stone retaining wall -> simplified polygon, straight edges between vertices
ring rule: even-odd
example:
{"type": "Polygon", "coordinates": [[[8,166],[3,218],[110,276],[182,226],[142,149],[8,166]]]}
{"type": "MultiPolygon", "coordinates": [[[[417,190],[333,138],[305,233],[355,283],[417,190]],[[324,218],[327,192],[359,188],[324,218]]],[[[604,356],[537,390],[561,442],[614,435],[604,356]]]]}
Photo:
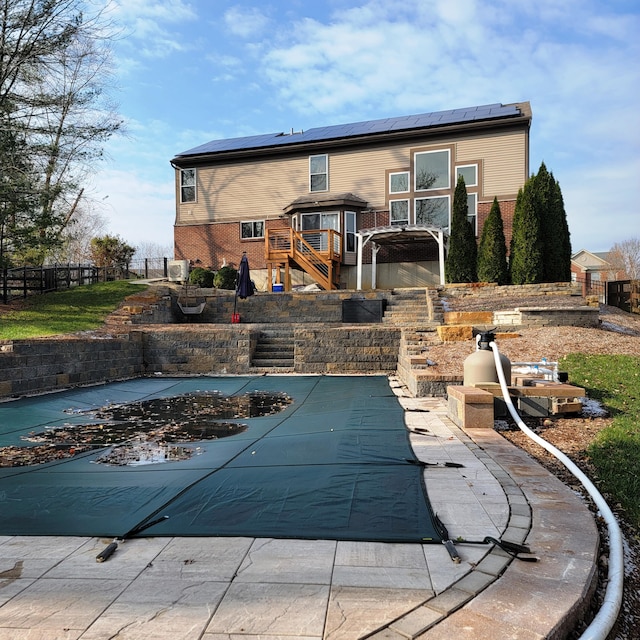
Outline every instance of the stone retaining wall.
{"type": "Polygon", "coordinates": [[[139,376],[144,370],[143,364],[144,360],[141,335],[131,334],[124,337],[92,340],[80,338],[62,339],[22,340],[3,343],[0,347],[0,397],[32,394],[79,385],[86,385],[139,376]]]}
{"type": "Polygon", "coordinates": [[[582,296],[581,284],[577,283],[565,282],[563,283],[549,283],[518,285],[498,285],[490,283],[448,284],[444,287],[444,293],[446,297],[459,298],[467,297],[486,298],[511,297],[548,296],[562,295],[573,296],[582,296]]]}
{"type": "MultiPolygon", "coordinates": [[[[251,357],[261,325],[200,326],[199,327],[173,326],[160,330],[152,328],[132,331],[116,338],[54,338],[38,340],[6,342],[0,346],[0,397],[20,396],[62,389],[72,386],[93,384],[145,375],[200,375],[251,374],[251,357]]],[[[396,371],[399,349],[400,329],[365,326],[359,327],[307,327],[294,328],[295,373],[390,373],[396,371]]]]}
{"type": "Polygon", "coordinates": [[[542,326],[571,326],[591,328],[599,326],[599,308],[585,306],[560,308],[538,307],[518,308],[512,311],[496,311],[493,315],[493,324],[498,327],[521,326],[535,327],[542,326]]]}

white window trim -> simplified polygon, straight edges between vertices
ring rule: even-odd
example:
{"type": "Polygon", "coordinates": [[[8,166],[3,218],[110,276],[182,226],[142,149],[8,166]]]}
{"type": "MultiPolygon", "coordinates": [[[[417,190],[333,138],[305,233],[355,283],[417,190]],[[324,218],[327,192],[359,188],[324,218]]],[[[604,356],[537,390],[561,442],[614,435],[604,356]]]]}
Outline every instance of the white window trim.
{"type": "Polygon", "coordinates": [[[470,167],[475,167],[476,180],[474,184],[469,184],[465,182],[465,187],[478,187],[478,163],[469,163],[467,164],[456,165],[455,169],[456,175],[456,181],[457,183],[458,171],[460,169],[470,167]]]}
{"type": "Polygon", "coordinates": [[[410,224],[411,218],[411,208],[410,204],[409,199],[405,198],[406,199],[394,199],[389,201],[389,224],[392,226],[396,226],[404,224],[410,224]],[[392,202],[405,202],[407,205],[407,217],[406,221],[396,221],[392,220],[392,202]]]}
{"type": "Polygon", "coordinates": [[[389,194],[410,193],[410,171],[398,171],[397,172],[393,172],[389,174],[389,179],[388,190],[389,194]],[[391,181],[392,177],[397,175],[407,175],[407,189],[403,191],[393,191],[391,187],[391,181]]]}
{"type": "Polygon", "coordinates": [[[245,220],[240,222],[240,240],[264,239],[265,235],[265,220],[261,219],[255,219],[253,220],[245,220]],[[254,225],[257,223],[262,223],[263,234],[261,236],[253,235],[249,237],[244,237],[242,234],[243,225],[248,224],[252,224],[252,232],[254,229],[254,225]]]}
{"type": "Polygon", "coordinates": [[[355,253],[357,249],[357,213],[354,211],[344,211],[345,218],[344,223],[344,249],[345,253],[355,253]],[[354,245],[354,251],[347,251],[347,236],[353,235],[354,245]],[[348,219],[352,217],[353,223],[353,232],[349,231],[348,219]]]}
{"type": "Polygon", "coordinates": [[[184,168],[180,170],[180,186],[179,184],[180,192],[180,203],[193,203],[197,202],[197,198],[198,194],[197,189],[197,168],[184,168]],[[194,185],[183,185],[183,176],[186,171],[194,171],[194,185]],[[193,200],[183,200],[183,189],[193,186],[194,192],[194,196],[193,200]]]}
{"type": "Polygon", "coordinates": [[[329,192],[329,159],[328,154],[314,154],[309,156],[309,192],[314,193],[325,192],[329,192]],[[325,173],[312,173],[311,168],[312,158],[325,157],[325,173]],[[326,175],[326,188],[313,190],[312,187],[312,175],[326,175]]]}
{"type": "Polygon", "coordinates": [[[416,212],[417,206],[417,202],[420,200],[447,199],[448,223],[446,228],[450,228],[451,224],[451,197],[447,194],[443,195],[425,196],[414,198],[413,217],[415,224],[423,224],[417,222],[417,216],[416,212]]]}
{"type": "MultiPolygon", "coordinates": [[[[341,218],[339,210],[332,210],[330,211],[311,211],[300,214],[300,230],[304,230],[303,220],[304,216],[319,215],[322,220],[322,216],[336,216],[338,228],[334,230],[340,233],[341,231],[341,218]]],[[[321,227],[320,230],[332,229],[334,228],[321,227]]]]}
{"type": "Polygon", "coordinates": [[[447,148],[445,149],[436,149],[428,151],[420,151],[414,152],[413,173],[414,191],[418,193],[426,192],[430,191],[447,190],[451,189],[451,150],[447,148]],[[418,189],[417,184],[417,177],[418,177],[416,169],[418,156],[430,154],[434,154],[435,153],[447,153],[447,186],[441,186],[433,187],[426,189],[418,189]]]}

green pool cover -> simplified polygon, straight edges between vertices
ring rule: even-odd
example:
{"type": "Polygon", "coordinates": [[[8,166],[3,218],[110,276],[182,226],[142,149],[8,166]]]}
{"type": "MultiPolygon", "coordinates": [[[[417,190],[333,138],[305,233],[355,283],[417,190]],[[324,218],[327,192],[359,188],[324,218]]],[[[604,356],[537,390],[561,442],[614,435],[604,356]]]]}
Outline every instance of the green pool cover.
{"type": "Polygon", "coordinates": [[[0,535],[61,535],[114,537],[151,536],[234,536],[408,542],[442,542],[442,530],[429,505],[421,466],[417,465],[404,423],[403,410],[384,377],[264,376],[260,377],[144,378],[0,403],[0,447],[34,446],[23,439],[27,434],[70,424],[87,424],[87,412],[113,403],[120,404],[156,398],[168,398],[191,392],[216,390],[231,397],[251,392],[284,392],[294,400],[283,411],[267,416],[239,420],[249,428],[230,437],[191,443],[200,453],[186,460],[136,466],[117,466],[95,463],[107,448],[103,447],[45,463],[0,468],[0,535]]]}

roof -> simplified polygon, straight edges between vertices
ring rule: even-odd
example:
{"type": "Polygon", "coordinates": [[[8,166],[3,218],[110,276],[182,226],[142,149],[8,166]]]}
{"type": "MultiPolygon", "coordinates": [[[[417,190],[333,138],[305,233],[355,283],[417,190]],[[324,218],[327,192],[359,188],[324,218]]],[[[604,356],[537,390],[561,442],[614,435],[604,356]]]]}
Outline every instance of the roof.
{"type": "Polygon", "coordinates": [[[193,158],[220,154],[229,155],[258,150],[277,149],[285,150],[295,146],[301,146],[339,140],[348,141],[371,138],[382,135],[414,133],[421,130],[434,130],[454,126],[470,126],[507,120],[524,119],[528,125],[531,118],[530,106],[528,102],[503,105],[499,103],[435,112],[314,128],[304,131],[286,133],[282,132],[245,137],[214,140],[180,153],[174,158],[173,162],[178,162],[193,158]]]}
{"type": "Polygon", "coordinates": [[[352,193],[331,194],[313,193],[295,199],[291,204],[284,208],[284,213],[293,213],[303,209],[310,208],[317,209],[318,206],[328,207],[328,206],[364,208],[368,205],[367,201],[352,193]]]}

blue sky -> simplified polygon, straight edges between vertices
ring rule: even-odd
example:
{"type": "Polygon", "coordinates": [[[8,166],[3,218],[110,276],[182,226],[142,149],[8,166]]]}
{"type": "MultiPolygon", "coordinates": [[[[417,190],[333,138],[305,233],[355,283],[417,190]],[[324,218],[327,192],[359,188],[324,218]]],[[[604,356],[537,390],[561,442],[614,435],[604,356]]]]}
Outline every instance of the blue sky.
{"type": "Polygon", "coordinates": [[[114,45],[116,99],[128,133],[110,140],[106,148],[108,156],[95,177],[92,195],[108,220],[106,232],[117,234],[131,244],[150,243],[172,247],[175,212],[173,174],[169,162],[176,154],[214,139],[283,131],[501,102],[531,101],[533,116],[530,157],[533,172],[544,162],[562,186],[574,250],[608,251],[615,242],[640,235],[640,7],[636,0],[537,0],[531,3],[508,0],[281,0],[257,2],[217,0],[104,0],[108,15],[123,32],[114,45]]]}

